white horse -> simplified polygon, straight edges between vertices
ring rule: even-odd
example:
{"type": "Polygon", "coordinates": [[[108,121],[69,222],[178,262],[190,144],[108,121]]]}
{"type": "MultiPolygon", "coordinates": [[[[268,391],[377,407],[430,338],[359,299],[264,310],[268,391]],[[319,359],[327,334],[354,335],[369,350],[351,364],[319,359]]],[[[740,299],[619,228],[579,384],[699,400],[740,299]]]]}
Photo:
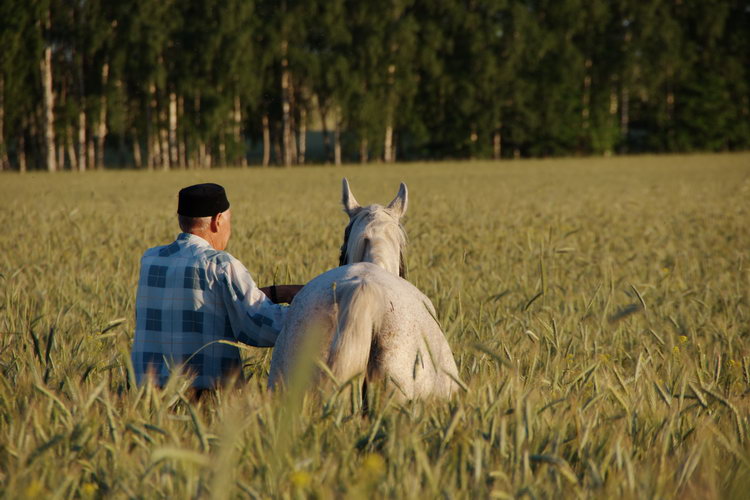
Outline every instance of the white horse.
{"type": "Polygon", "coordinates": [[[397,197],[386,207],[375,205],[361,207],[352,194],[347,180],[343,179],[343,206],[350,219],[341,251],[340,266],[311,280],[294,299],[287,314],[285,325],[276,342],[270,368],[269,387],[273,388],[281,382],[288,383],[294,370],[315,356],[325,361],[336,381],[342,384],[363,373],[366,385],[381,382],[400,401],[433,396],[447,398],[458,389],[458,372],[451,350],[437,321],[435,310],[430,300],[404,278],[403,251],[407,239],[399,221],[407,210],[408,196],[406,187],[402,182],[397,197]]]}

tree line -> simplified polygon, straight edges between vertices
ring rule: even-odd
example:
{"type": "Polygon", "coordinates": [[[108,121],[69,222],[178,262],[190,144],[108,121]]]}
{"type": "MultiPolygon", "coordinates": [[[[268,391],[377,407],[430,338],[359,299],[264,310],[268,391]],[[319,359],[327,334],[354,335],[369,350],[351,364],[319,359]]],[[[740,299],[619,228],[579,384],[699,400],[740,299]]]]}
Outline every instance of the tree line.
{"type": "Polygon", "coordinates": [[[750,2],[735,0],[123,0],[5,0],[0,3],[0,169],[84,170],[114,166],[160,169],[247,164],[250,150],[260,150],[259,164],[293,165],[308,162],[307,132],[313,127],[322,135],[322,161],[331,163],[456,158],[505,158],[657,152],[724,151],[750,148],[750,2]]]}

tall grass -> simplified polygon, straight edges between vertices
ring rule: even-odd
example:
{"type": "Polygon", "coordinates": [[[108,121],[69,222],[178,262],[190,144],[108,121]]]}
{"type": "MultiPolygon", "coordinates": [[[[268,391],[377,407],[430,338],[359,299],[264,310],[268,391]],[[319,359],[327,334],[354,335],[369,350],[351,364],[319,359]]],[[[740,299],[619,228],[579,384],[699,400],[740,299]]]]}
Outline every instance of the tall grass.
{"type": "Polygon", "coordinates": [[[538,161],[266,170],[230,170],[157,173],[118,172],[0,177],[0,490],[6,498],[201,497],[424,497],[493,498],[627,497],[744,498],[750,485],[750,253],[750,155],[735,155],[538,161]],[[403,179],[410,187],[408,277],[433,300],[468,390],[449,403],[415,403],[397,407],[375,392],[370,417],[362,418],[357,401],[341,395],[309,393],[301,402],[265,393],[270,350],[245,350],[247,385],[196,404],[185,397],[186,380],[176,376],[163,391],[133,387],[129,358],[139,257],[147,247],[170,242],[178,232],[174,215],[178,188],[195,182],[212,181],[226,185],[233,208],[233,234],[229,250],[249,268],[259,284],[304,282],[336,264],[346,219],[339,206],[341,176],[348,176],[359,202],[388,202],[403,179]]]}

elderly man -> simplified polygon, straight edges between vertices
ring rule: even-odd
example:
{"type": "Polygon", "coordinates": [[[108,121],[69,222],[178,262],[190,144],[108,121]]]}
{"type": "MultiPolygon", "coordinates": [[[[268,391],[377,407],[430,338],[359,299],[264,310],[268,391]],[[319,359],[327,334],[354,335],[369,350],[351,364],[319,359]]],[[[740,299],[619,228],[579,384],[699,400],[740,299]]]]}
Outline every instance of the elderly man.
{"type": "Polygon", "coordinates": [[[241,375],[241,361],[239,348],[216,341],[222,340],[237,341],[254,347],[272,347],[282,327],[286,309],[278,303],[289,302],[302,286],[284,285],[259,289],[245,267],[236,259],[224,251],[231,235],[231,210],[224,188],[216,184],[198,184],[179,191],[178,216],[181,232],[172,244],[148,249],[142,258],[136,305],[136,324],[132,360],[138,384],[151,376],[157,385],[163,385],[173,369],[180,367],[196,376],[192,386],[199,391],[214,388],[223,381],[241,375]]]}

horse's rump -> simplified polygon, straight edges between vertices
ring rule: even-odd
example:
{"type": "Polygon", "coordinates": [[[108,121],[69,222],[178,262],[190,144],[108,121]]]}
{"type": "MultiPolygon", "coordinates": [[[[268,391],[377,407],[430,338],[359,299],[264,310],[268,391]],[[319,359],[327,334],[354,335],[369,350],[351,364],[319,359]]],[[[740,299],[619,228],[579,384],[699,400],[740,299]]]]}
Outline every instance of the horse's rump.
{"type": "Polygon", "coordinates": [[[430,300],[408,282],[370,263],[359,263],[337,268],[321,275],[308,283],[290,307],[285,325],[273,354],[269,384],[273,388],[281,379],[288,383],[292,368],[297,369],[305,364],[304,357],[315,356],[325,360],[338,381],[342,383],[359,374],[365,374],[369,382],[383,382],[397,393],[398,400],[431,395],[447,397],[455,390],[456,367],[449,347],[436,321],[430,300]],[[315,346],[304,346],[311,341],[315,346]]]}

